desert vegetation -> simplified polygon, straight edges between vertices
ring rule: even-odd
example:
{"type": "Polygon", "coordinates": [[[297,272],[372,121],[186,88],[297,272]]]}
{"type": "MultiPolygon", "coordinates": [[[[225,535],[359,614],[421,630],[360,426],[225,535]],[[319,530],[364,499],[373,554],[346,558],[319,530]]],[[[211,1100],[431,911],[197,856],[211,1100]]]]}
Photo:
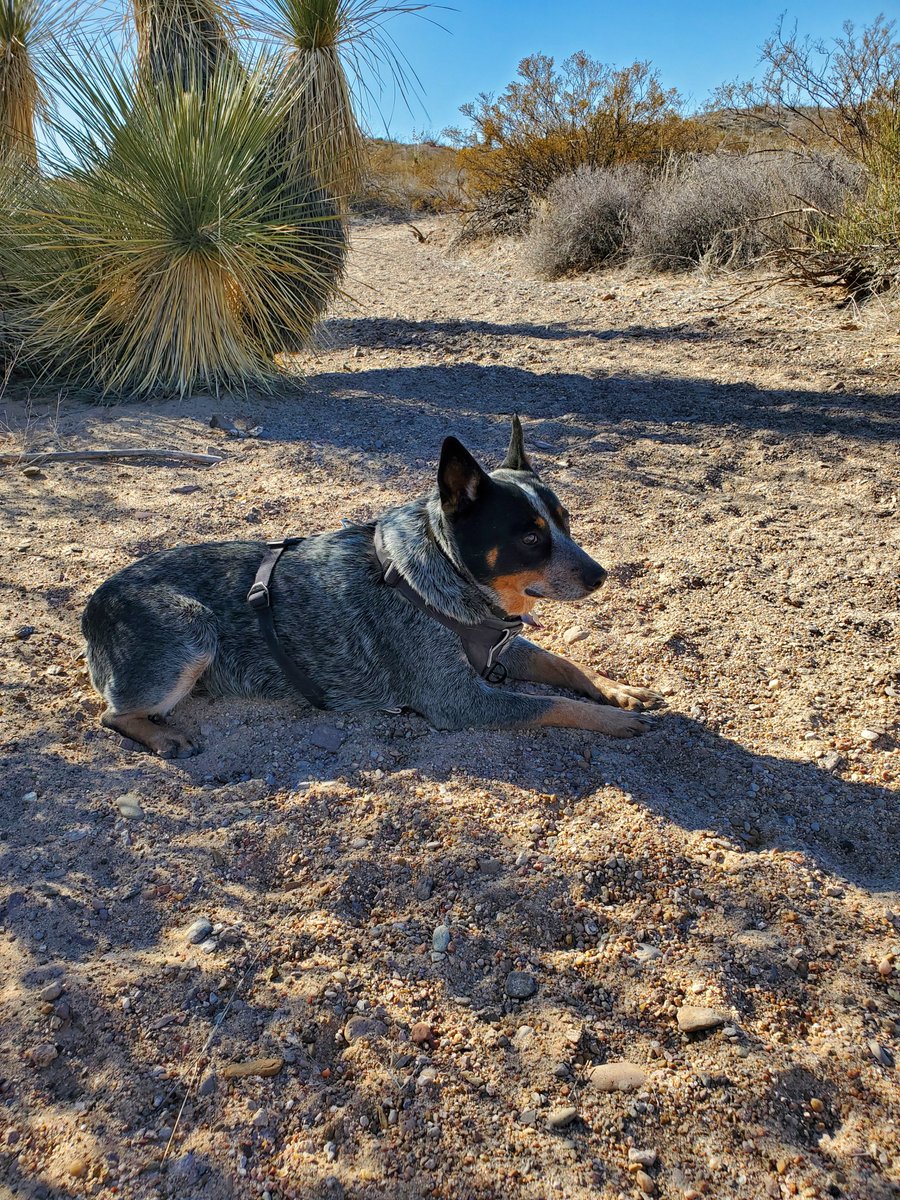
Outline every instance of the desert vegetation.
{"type": "Polygon", "coordinates": [[[107,392],[165,393],[263,384],[275,374],[279,354],[303,344],[341,285],[347,237],[348,198],[363,176],[364,145],[344,64],[352,75],[362,53],[376,60],[385,47],[379,30],[385,16],[418,10],[418,5],[395,5],[388,10],[357,0],[271,0],[241,9],[219,0],[136,0],[126,9],[134,37],[123,47],[50,0],[4,0],[0,14],[0,355],[18,370],[107,392]],[[40,157],[37,150],[38,121],[44,128],[40,157]]]}
{"type": "Polygon", "coordinates": [[[465,169],[471,206],[458,243],[501,235],[524,236],[527,258],[537,273],[551,279],[629,258],[647,270],[677,270],[703,266],[748,266],[770,257],[785,274],[809,283],[839,286],[857,296],[892,288],[898,272],[898,181],[900,174],[900,48],[893,25],[880,18],[858,33],[850,24],[831,43],[812,42],[780,29],[762,48],[763,77],[758,83],[723,85],[706,112],[688,117],[676,92],[666,88],[648,62],[617,70],[578,53],[557,68],[552,59],[538,55],[522,60],[517,77],[498,98],[484,95],[462,108],[469,129],[451,131],[465,169]]]}

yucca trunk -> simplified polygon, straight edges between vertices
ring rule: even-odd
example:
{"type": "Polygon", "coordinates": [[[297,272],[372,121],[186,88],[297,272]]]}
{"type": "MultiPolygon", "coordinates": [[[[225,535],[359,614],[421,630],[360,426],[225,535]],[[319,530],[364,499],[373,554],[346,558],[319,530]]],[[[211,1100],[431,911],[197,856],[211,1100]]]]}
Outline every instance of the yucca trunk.
{"type": "Polygon", "coordinates": [[[294,169],[300,177],[310,173],[335,198],[342,213],[346,212],[348,199],[360,182],[364,158],[364,139],[355,114],[352,94],[341,56],[342,47],[359,34],[358,22],[369,19],[373,5],[354,0],[269,0],[256,9],[263,30],[282,45],[282,85],[291,98],[279,135],[285,151],[285,167],[289,174],[294,169]]]}
{"type": "Polygon", "coordinates": [[[41,93],[32,50],[32,41],[40,35],[45,6],[40,0],[0,0],[0,163],[12,154],[36,166],[35,122],[41,103],[41,93]]]}
{"type": "Polygon", "coordinates": [[[229,45],[228,32],[232,24],[231,10],[219,0],[133,0],[133,16],[137,41],[138,70],[141,78],[156,83],[177,83],[188,89],[198,84],[204,88],[211,75],[221,63],[234,61],[234,53],[229,45]]]}

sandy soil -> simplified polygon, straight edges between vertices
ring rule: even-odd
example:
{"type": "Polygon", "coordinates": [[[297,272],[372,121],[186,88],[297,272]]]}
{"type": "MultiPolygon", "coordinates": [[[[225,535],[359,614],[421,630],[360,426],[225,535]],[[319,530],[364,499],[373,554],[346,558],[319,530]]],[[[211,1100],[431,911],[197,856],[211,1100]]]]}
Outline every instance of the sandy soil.
{"type": "Polygon", "coordinates": [[[0,1196],[403,1198],[822,1197],[887,1200],[900,1186],[900,1003],[898,466],[897,321],[786,290],[747,295],[747,280],[606,276],[547,284],[524,279],[513,248],[449,256],[446,227],[431,222],[423,245],[403,225],[359,228],[348,300],[325,326],[320,352],[299,359],[307,385],[267,399],[224,398],[108,408],[6,394],[4,448],[158,445],[225,451],[221,465],[48,464],[29,477],[18,465],[0,472],[0,1196]],[[158,762],[97,727],[97,703],[79,661],[79,611],[96,584],[138,555],[182,541],[307,533],[371,514],[430,485],[442,436],[454,431],[491,464],[502,454],[511,411],[522,413],[537,465],[569,504],[578,538],[610,568],[610,586],[590,606],[541,606],[542,643],[618,677],[664,690],[670,704],[643,739],[625,745],[575,731],[436,734],[417,716],[307,717],[288,704],[189,700],[177,715],[205,746],[194,760],[158,762]],[[262,432],[239,440],[208,427],[216,412],[262,432]],[[712,1009],[710,1029],[685,1033],[685,1005],[712,1009]],[[274,1074],[229,1078],[229,1066],[264,1057],[274,1074]],[[571,626],[588,635],[566,648],[571,626]]]}

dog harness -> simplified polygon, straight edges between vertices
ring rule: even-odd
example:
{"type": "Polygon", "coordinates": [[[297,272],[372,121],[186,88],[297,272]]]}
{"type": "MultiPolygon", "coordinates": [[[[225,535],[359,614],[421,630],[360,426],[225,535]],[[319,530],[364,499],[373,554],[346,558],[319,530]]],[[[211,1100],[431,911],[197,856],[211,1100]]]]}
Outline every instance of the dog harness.
{"type": "MultiPolygon", "coordinates": [[[[382,569],[382,582],[397,591],[411,604],[459,636],[467,659],[478,674],[491,683],[502,683],[508,673],[499,659],[513,639],[523,631],[525,621],[516,617],[511,618],[497,612],[476,624],[464,623],[442,613],[427,603],[398,570],[385,549],[380,528],[376,525],[374,539],[375,552],[382,569]]],[[[293,537],[267,543],[268,548],[245,600],[257,616],[262,635],[270,652],[287,679],[313,707],[324,710],[328,707],[324,693],[307,671],[299,667],[283,650],[274,625],[271,583],[275,568],[284,551],[301,543],[305,538],[293,537]]]]}
{"type": "Polygon", "coordinates": [[[459,636],[467,659],[478,674],[491,683],[503,682],[508,674],[499,659],[513,639],[523,631],[524,623],[520,617],[508,617],[493,609],[494,615],[483,618],[477,625],[461,622],[435,609],[412,586],[400,572],[386,550],[380,527],[376,525],[374,540],[375,553],[382,568],[382,582],[397,591],[411,604],[459,636]]]}
{"type": "Polygon", "coordinates": [[[291,537],[278,542],[269,542],[267,552],[258,568],[254,582],[247,596],[246,600],[257,616],[263,637],[273,657],[286,677],[314,708],[324,709],[328,707],[323,692],[307,672],[297,666],[282,649],[274,624],[270,584],[275,567],[284,551],[304,541],[303,537],[291,537]]]}

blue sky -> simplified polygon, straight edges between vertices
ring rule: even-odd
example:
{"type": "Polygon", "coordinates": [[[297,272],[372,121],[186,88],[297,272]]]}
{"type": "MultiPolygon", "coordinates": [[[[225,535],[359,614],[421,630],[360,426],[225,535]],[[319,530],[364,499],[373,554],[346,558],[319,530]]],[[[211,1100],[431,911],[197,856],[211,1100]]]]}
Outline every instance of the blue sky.
{"type": "Polygon", "coordinates": [[[537,0],[456,0],[453,11],[434,10],[432,16],[444,29],[412,15],[397,16],[387,27],[423,83],[425,107],[414,105],[413,115],[388,91],[379,102],[384,120],[371,119],[372,133],[385,137],[385,121],[392,137],[408,141],[414,130],[438,133],[447,126],[460,124],[459,105],[485,91],[498,93],[515,74],[517,63],[525,56],[538,51],[561,59],[576,50],[584,50],[602,61],[618,65],[649,58],[660,70],[664,85],[676,87],[692,104],[701,105],[720,81],[754,76],[762,42],[775,28],[783,12],[789,25],[796,21],[801,32],[828,39],[836,35],[847,18],[859,26],[870,23],[886,6],[864,5],[847,0],[805,0],[786,7],[783,0],[737,3],[733,0],[679,0],[678,4],[636,0],[612,3],[599,0],[563,0],[551,5],[537,0]]]}

